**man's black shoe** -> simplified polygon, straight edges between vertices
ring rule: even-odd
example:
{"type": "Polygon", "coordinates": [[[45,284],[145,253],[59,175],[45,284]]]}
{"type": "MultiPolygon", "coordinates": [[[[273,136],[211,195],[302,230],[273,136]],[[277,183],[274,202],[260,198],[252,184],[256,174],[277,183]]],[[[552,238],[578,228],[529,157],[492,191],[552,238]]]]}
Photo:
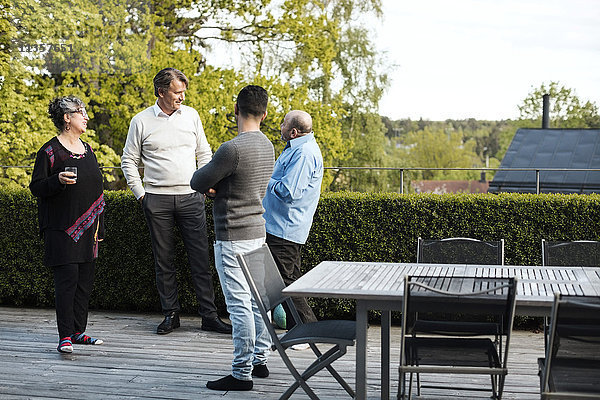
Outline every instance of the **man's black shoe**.
{"type": "Polygon", "coordinates": [[[251,374],[254,377],[263,378],[267,378],[269,375],[269,371],[266,364],[256,364],[258,365],[254,365],[251,374]]]}
{"type": "Polygon", "coordinates": [[[180,327],[180,320],[178,312],[172,312],[165,316],[163,321],[157,328],[157,334],[167,334],[171,332],[176,328],[180,327]]]}
{"type": "Polygon", "coordinates": [[[232,334],[232,326],[220,320],[221,319],[217,317],[213,319],[203,318],[202,321],[201,329],[205,331],[212,331],[220,333],[228,334],[232,334]]]}
{"type": "Polygon", "coordinates": [[[251,380],[246,381],[237,379],[231,375],[222,378],[215,381],[211,381],[207,382],[206,387],[211,390],[230,391],[247,391],[253,389],[253,381],[251,380]]]}

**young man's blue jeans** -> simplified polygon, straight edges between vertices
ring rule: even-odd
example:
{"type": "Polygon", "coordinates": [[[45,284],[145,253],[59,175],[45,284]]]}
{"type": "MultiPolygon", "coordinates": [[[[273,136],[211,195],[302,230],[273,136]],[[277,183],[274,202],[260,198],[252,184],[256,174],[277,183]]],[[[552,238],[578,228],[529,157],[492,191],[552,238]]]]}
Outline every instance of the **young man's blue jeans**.
{"type": "Polygon", "coordinates": [[[237,261],[236,254],[244,253],[259,248],[265,242],[265,238],[231,241],[216,241],[214,247],[215,263],[225,298],[233,329],[234,359],[232,363],[232,377],[241,380],[252,380],[251,374],[253,365],[266,364],[270,351],[271,339],[255,302],[252,298],[249,286],[237,261]]]}

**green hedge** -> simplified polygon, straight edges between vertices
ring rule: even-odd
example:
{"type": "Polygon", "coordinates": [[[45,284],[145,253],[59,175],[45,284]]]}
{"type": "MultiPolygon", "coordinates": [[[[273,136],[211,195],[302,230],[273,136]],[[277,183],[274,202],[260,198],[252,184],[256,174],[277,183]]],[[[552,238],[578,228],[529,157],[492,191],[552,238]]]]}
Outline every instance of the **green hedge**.
{"type": "MultiPolygon", "coordinates": [[[[94,287],[90,303],[91,308],[139,311],[160,311],[160,303],[155,285],[154,265],[149,234],[141,207],[129,191],[104,192],[107,205],[105,222],[106,238],[101,243],[94,287]]],[[[53,307],[54,302],[52,269],[43,266],[43,243],[38,234],[36,199],[26,190],[0,190],[0,225],[6,227],[0,234],[0,305],[53,307]]],[[[179,296],[184,312],[194,312],[197,305],[191,283],[191,278],[183,243],[179,236],[176,242],[175,260],[178,267],[179,296]]],[[[217,305],[221,313],[227,312],[214,267],[213,275],[216,285],[217,305]]],[[[209,242],[214,241],[211,211],[207,215],[209,230],[209,242]]],[[[211,266],[214,264],[211,245],[211,266]]]]}
{"type": "MultiPolygon", "coordinates": [[[[505,239],[506,264],[533,265],[541,263],[540,243],[542,238],[553,240],[600,240],[600,195],[527,195],[523,194],[441,195],[426,194],[406,195],[383,193],[368,194],[342,192],[322,194],[309,239],[303,250],[303,266],[308,270],[323,260],[415,262],[417,238],[472,237],[487,240],[505,239]]],[[[105,192],[107,204],[106,238],[101,247],[91,307],[101,309],[143,311],[160,311],[160,304],[156,290],[150,239],[141,209],[129,191],[105,192]]],[[[0,190],[0,305],[53,307],[53,283],[51,271],[42,265],[43,245],[37,233],[36,201],[27,190],[0,190]]],[[[190,275],[182,242],[178,240],[175,258],[178,266],[179,294],[183,312],[194,313],[197,307],[190,280],[190,275]]],[[[351,301],[310,299],[320,318],[354,318],[354,305],[351,301]]],[[[226,311],[217,276],[213,270],[217,296],[217,305],[222,315],[226,311]]],[[[207,202],[207,215],[210,244],[214,240],[210,202],[207,202]]]]}

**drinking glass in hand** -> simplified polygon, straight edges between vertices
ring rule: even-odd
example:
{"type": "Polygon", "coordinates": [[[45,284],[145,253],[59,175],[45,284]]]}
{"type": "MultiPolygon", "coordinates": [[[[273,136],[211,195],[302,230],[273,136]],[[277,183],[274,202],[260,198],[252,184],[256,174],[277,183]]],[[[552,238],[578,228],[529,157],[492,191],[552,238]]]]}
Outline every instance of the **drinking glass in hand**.
{"type": "Polygon", "coordinates": [[[72,166],[69,166],[65,167],[65,172],[69,172],[72,174],[70,178],[76,180],[77,180],[77,167],[72,166]]]}

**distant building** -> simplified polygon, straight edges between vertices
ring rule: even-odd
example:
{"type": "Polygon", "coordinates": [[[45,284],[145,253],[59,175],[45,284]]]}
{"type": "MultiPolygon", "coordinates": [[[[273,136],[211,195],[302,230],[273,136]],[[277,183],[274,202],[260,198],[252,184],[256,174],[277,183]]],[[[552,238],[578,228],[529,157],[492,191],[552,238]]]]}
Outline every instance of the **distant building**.
{"type": "MultiPolygon", "coordinates": [[[[549,168],[572,169],[600,169],[600,130],[594,129],[518,129],[501,163],[499,168],[533,168],[538,169],[549,168]]],[[[600,193],[600,171],[540,171],[540,193],[579,193],[583,194],[600,193]]],[[[498,171],[489,185],[489,193],[509,192],[536,193],[536,171],[498,171]]]]}
{"type": "Polygon", "coordinates": [[[479,181],[473,180],[469,181],[465,180],[424,180],[422,181],[413,181],[411,184],[416,193],[433,193],[437,194],[452,193],[486,193],[488,190],[488,181],[479,181]]]}

